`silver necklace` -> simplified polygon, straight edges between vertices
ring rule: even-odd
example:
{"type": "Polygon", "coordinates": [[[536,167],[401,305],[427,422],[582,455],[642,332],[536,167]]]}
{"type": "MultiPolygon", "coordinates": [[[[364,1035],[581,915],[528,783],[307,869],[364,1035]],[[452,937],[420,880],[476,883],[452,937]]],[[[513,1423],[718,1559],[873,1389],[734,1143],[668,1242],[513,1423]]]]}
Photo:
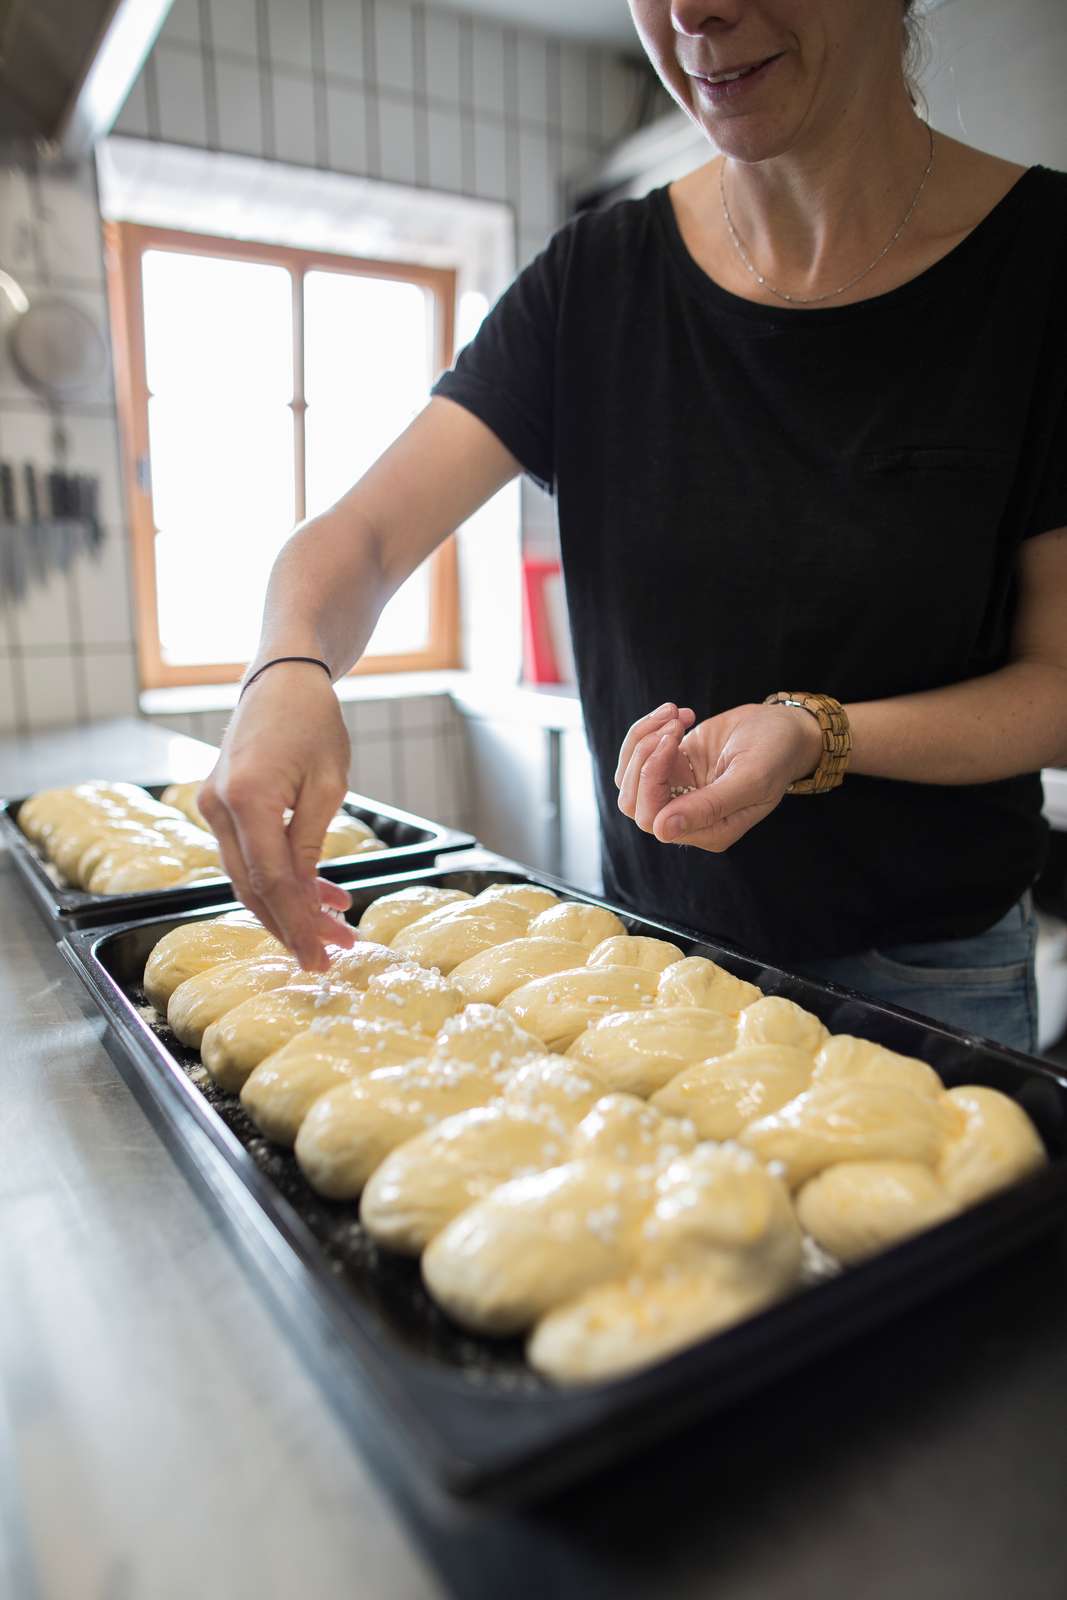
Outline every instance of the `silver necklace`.
{"type": "Polygon", "coordinates": [[[798,304],[817,304],[840,296],[866,276],[878,265],[897,241],[914,212],[934,163],[934,132],[928,125],[929,145],[929,159],[907,211],[893,235],[870,264],[837,289],[822,295],[807,297],[788,293],[773,286],[754,266],[735,227],[726,201],[724,178],[726,158],[720,167],[720,195],[724,217],[731,237],[745,267],[759,285],[781,300],[798,304]]]}

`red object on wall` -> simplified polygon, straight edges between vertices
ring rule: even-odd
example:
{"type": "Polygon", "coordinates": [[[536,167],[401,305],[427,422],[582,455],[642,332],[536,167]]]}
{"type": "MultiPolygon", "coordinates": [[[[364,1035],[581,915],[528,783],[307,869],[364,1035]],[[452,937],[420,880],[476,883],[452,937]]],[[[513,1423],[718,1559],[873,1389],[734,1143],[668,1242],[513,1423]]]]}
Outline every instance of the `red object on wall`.
{"type": "Polygon", "coordinates": [[[544,591],[546,583],[559,578],[561,565],[555,560],[523,558],[523,571],[524,675],[527,681],[535,683],[559,683],[561,678],[544,591]]]}

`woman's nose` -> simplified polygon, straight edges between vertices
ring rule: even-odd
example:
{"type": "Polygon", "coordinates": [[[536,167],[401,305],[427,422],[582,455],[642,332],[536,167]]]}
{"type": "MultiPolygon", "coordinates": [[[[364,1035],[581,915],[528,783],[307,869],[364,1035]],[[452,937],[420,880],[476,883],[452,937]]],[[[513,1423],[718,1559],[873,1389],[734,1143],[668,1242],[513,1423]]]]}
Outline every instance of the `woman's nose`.
{"type": "Polygon", "coordinates": [[[745,0],[671,0],[671,21],[673,31],[681,35],[697,37],[717,27],[729,26],[737,22],[745,0]]]}

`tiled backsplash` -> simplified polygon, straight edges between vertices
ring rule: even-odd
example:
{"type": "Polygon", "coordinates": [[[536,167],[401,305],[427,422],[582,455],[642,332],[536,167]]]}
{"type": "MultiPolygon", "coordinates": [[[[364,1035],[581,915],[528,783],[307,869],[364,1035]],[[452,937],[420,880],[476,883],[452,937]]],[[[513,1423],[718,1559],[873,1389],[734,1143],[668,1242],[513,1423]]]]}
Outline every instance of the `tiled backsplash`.
{"type": "MultiPolygon", "coordinates": [[[[597,157],[634,119],[647,71],[640,63],[583,43],[563,41],[444,9],[396,0],[177,0],[116,125],[116,131],[508,201],[515,208],[519,262],[533,255],[562,216],[562,180],[597,157]]],[[[111,382],[65,410],[70,468],[99,476],[105,542],[97,560],[83,556],[16,606],[0,604],[0,732],[20,731],[132,712],[138,701],[129,589],[129,550],[111,382]]],[[[0,171],[0,260],[32,297],[59,292],[83,305],[103,328],[107,318],[96,186],[88,165],[71,172],[0,171]]],[[[51,465],[51,422],[45,407],[23,386],[0,348],[0,459],[51,465]]],[[[530,490],[525,512],[535,541],[548,535],[550,520],[530,490]]],[[[422,778],[398,771],[397,784],[415,793],[422,778]]],[[[0,335],[6,330],[11,309],[0,299],[0,335]]]]}

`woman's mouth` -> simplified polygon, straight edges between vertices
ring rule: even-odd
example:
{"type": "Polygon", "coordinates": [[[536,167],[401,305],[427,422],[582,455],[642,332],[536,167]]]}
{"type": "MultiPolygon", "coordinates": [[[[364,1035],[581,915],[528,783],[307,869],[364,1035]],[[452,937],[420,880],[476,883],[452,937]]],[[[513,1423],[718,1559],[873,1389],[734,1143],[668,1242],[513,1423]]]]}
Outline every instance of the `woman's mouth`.
{"type": "Polygon", "coordinates": [[[776,55],[755,63],[727,69],[707,76],[693,74],[692,78],[700,97],[714,105],[732,102],[748,94],[754,86],[765,79],[769,71],[780,57],[776,55]]]}

